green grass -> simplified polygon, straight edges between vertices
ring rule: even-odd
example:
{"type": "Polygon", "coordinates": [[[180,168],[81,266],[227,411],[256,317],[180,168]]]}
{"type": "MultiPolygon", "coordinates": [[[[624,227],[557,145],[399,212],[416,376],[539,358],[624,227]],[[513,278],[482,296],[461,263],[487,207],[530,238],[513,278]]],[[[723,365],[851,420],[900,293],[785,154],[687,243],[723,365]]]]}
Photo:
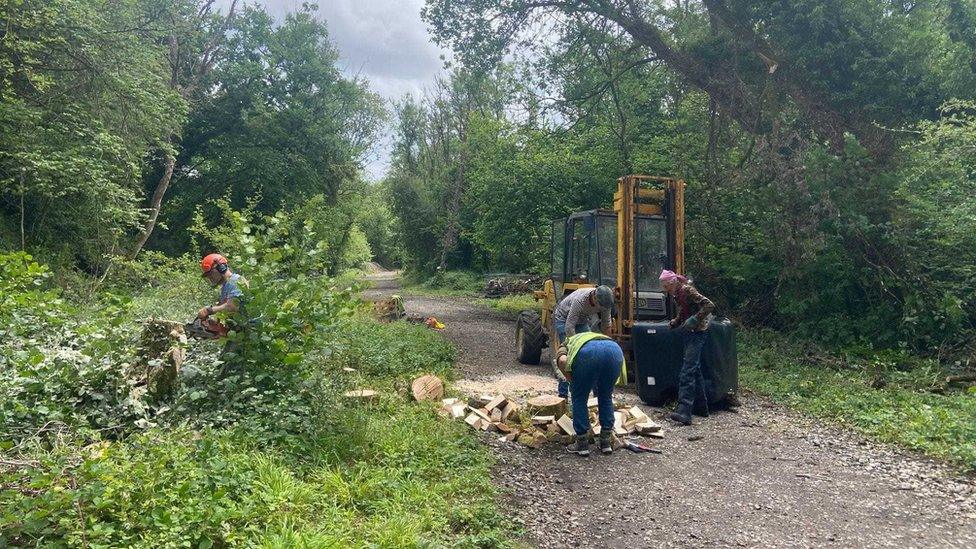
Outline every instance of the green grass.
{"type": "Polygon", "coordinates": [[[532,310],[541,311],[542,301],[538,301],[531,295],[511,295],[495,299],[484,298],[478,299],[477,303],[508,315],[514,318],[523,310],[532,310]]]}
{"type": "Polygon", "coordinates": [[[406,273],[402,276],[400,281],[404,292],[418,295],[455,297],[453,296],[469,297],[481,295],[484,289],[485,280],[483,276],[477,273],[466,271],[445,271],[426,278],[415,273],[406,273]]]}
{"type": "Polygon", "coordinates": [[[403,323],[379,324],[360,318],[337,324],[320,357],[321,368],[338,372],[343,367],[357,368],[339,386],[375,388],[383,395],[376,403],[357,403],[323,394],[318,405],[329,417],[297,419],[311,426],[285,435],[275,443],[248,424],[220,428],[154,427],[120,441],[76,442],[22,449],[17,458],[28,466],[0,469],[0,545],[122,547],[210,547],[233,546],[268,547],[510,547],[516,532],[495,506],[488,451],[464,424],[437,418],[433,404],[411,402],[405,389],[415,375],[429,371],[449,379],[456,350],[444,338],[428,329],[403,323]]]}
{"type": "Polygon", "coordinates": [[[739,339],[740,377],[745,386],[776,401],[818,417],[826,418],[880,441],[894,444],[946,460],[968,472],[976,472],[976,395],[973,391],[942,389],[939,383],[944,373],[931,361],[905,360],[903,355],[880,354],[873,358],[854,358],[832,368],[821,361],[811,362],[797,343],[771,333],[743,332],[739,339]],[[941,395],[932,389],[946,391],[941,395]]]}

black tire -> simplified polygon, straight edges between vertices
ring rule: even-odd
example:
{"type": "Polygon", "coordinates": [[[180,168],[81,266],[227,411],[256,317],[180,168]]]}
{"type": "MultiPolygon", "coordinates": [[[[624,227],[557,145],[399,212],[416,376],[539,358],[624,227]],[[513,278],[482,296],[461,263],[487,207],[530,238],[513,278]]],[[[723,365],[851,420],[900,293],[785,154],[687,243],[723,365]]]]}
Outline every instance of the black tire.
{"type": "Polygon", "coordinates": [[[515,342],[517,359],[520,363],[530,365],[539,365],[542,351],[545,344],[545,334],[539,314],[534,311],[521,311],[517,322],[515,342]]]}

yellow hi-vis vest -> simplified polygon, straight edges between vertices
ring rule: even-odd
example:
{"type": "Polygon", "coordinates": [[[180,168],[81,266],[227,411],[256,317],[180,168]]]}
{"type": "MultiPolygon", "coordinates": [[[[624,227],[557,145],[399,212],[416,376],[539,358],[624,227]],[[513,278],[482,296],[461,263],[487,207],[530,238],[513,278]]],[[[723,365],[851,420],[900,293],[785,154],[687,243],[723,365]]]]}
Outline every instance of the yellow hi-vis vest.
{"type": "MultiPolygon", "coordinates": [[[[598,339],[609,340],[613,339],[599,332],[580,332],[566,339],[564,345],[567,350],[567,361],[566,370],[571,373],[573,362],[578,352],[587,342],[598,339]]],[[[617,381],[617,385],[624,386],[627,382],[627,377],[626,360],[622,364],[620,376],[617,381]]]]}

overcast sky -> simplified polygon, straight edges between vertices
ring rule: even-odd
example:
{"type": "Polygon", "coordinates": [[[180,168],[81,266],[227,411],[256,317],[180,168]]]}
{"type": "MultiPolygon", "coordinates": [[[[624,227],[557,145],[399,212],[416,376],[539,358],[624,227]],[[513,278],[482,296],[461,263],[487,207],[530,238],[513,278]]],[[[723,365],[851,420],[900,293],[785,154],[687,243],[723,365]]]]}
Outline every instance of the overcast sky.
{"type": "MultiPolygon", "coordinates": [[[[333,40],[340,51],[344,71],[349,75],[358,75],[369,81],[371,89],[381,95],[388,102],[409,93],[419,95],[442,70],[441,54],[447,54],[431,42],[425,24],[421,21],[419,11],[425,0],[320,0],[319,5],[319,16],[326,21],[333,40]]],[[[389,136],[385,132],[383,139],[375,152],[366,159],[367,176],[374,179],[383,176],[389,161],[389,136]]],[[[301,6],[301,2],[293,0],[250,0],[261,2],[276,18],[301,6]]]]}

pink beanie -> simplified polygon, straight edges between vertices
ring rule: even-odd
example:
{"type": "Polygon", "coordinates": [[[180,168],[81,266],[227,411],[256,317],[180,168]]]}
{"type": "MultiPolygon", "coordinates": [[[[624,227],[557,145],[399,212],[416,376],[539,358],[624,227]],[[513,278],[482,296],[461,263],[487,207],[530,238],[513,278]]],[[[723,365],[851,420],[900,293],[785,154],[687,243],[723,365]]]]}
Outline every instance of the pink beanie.
{"type": "Polygon", "coordinates": [[[681,276],[670,270],[665,269],[660,273],[659,280],[662,282],[666,282],[674,280],[677,280],[684,283],[687,279],[685,277],[681,276]]]}

